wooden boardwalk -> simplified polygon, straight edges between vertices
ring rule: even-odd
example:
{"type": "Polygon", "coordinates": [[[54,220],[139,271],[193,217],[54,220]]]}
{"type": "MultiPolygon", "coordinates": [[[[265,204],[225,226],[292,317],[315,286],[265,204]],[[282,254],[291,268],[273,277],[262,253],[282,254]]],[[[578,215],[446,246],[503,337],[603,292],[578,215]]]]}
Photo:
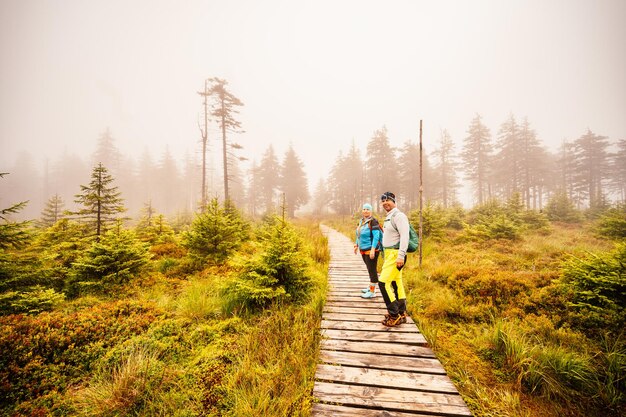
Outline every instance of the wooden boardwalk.
{"type": "Polygon", "coordinates": [[[354,255],[352,242],[345,236],[323,225],[323,233],[328,237],[331,254],[329,269],[329,281],[330,287],[321,323],[322,342],[314,389],[314,395],[318,401],[313,407],[312,416],[414,417],[419,416],[472,416],[469,410],[412,319],[395,328],[387,328],[380,323],[386,311],[384,302],[378,291],[375,299],[364,299],[360,297],[361,289],[368,285],[369,280],[366,268],[360,256],[354,255]]]}

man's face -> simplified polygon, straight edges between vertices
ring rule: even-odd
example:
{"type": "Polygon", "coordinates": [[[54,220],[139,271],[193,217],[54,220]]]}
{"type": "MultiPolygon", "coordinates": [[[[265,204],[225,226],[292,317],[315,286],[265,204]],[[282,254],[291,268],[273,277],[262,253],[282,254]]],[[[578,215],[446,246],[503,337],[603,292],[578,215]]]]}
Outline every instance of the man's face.
{"type": "Polygon", "coordinates": [[[381,200],[383,208],[388,212],[395,208],[395,204],[392,199],[386,198],[382,198],[381,200]]]}

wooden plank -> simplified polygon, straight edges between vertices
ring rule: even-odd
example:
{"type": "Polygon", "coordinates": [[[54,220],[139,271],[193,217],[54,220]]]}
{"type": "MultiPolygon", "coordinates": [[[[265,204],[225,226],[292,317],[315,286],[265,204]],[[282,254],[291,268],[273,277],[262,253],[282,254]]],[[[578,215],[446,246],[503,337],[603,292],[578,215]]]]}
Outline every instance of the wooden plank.
{"type": "Polygon", "coordinates": [[[332,339],[359,341],[386,342],[402,343],[411,345],[422,346],[427,346],[427,342],[421,333],[384,332],[362,331],[354,331],[330,329],[321,329],[322,336],[332,339]]]}
{"type": "MultiPolygon", "coordinates": [[[[326,300],[325,307],[332,308],[345,308],[368,309],[384,309],[386,313],[386,308],[384,303],[373,302],[353,303],[338,302],[326,300]]],[[[368,300],[371,301],[373,300],[368,300]]]]}
{"type": "Polygon", "coordinates": [[[353,291],[358,292],[363,289],[369,286],[369,281],[362,278],[356,278],[352,279],[348,278],[335,278],[329,277],[328,282],[330,287],[333,288],[336,286],[342,286],[346,288],[351,288],[353,291]]]}
{"type": "Polygon", "coordinates": [[[384,302],[382,297],[377,297],[373,299],[365,299],[358,297],[348,297],[342,296],[326,295],[326,301],[329,302],[342,303],[343,305],[358,306],[365,306],[370,305],[385,306],[384,302]]]}
{"type": "Polygon", "coordinates": [[[419,333],[419,331],[415,325],[408,323],[393,327],[386,327],[381,322],[383,318],[382,316],[379,322],[347,321],[342,320],[336,321],[323,319],[321,322],[321,329],[331,329],[342,330],[382,332],[407,333],[419,333]]]}
{"type": "MultiPolygon", "coordinates": [[[[384,317],[385,313],[375,312],[374,314],[365,312],[365,313],[358,312],[350,313],[338,313],[324,312],[322,317],[324,320],[339,321],[353,321],[380,324],[384,317]]],[[[414,326],[415,324],[411,318],[407,316],[407,326],[411,325],[414,326]]]]}
{"type": "Polygon", "coordinates": [[[341,302],[345,303],[349,303],[353,302],[358,303],[364,303],[379,302],[384,305],[384,300],[383,302],[382,296],[377,297],[373,299],[364,299],[360,297],[340,296],[328,295],[326,298],[327,301],[341,302]]]}
{"type": "Polygon", "coordinates": [[[430,392],[457,394],[457,390],[447,375],[440,375],[426,374],[415,372],[407,372],[365,368],[319,364],[316,371],[316,379],[325,381],[346,383],[354,385],[364,385],[381,387],[386,388],[396,388],[408,390],[416,390],[430,392]]]}
{"type": "Polygon", "coordinates": [[[354,352],[366,353],[385,354],[400,356],[436,358],[434,353],[429,347],[416,346],[394,343],[373,342],[351,341],[344,340],[322,339],[321,344],[321,348],[325,350],[330,350],[354,352]]]}
{"type": "Polygon", "coordinates": [[[352,366],[400,371],[408,371],[432,374],[446,375],[445,371],[437,359],[433,358],[402,357],[400,356],[369,354],[365,353],[347,352],[320,350],[320,360],[326,364],[330,364],[352,366]]]}
{"type": "Polygon", "coordinates": [[[421,413],[409,413],[358,407],[354,406],[345,406],[319,403],[315,403],[312,408],[312,412],[311,416],[316,417],[330,417],[328,416],[337,417],[431,417],[433,416],[421,413]]]}
{"type": "Polygon", "coordinates": [[[328,303],[323,308],[323,314],[331,313],[338,314],[365,314],[379,316],[384,316],[387,312],[386,308],[383,308],[376,305],[371,307],[354,307],[347,305],[340,304],[339,305],[328,303]]]}
{"type": "Polygon", "coordinates": [[[383,297],[378,295],[371,299],[367,299],[360,296],[363,294],[360,290],[354,290],[342,288],[333,288],[331,287],[329,293],[328,291],[328,296],[339,297],[349,297],[354,298],[358,300],[363,300],[374,301],[382,298],[383,297]]]}
{"type": "Polygon", "coordinates": [[[382,408],[386,410],[423,412],[447,416],[471,416],[471,413],[459,395],[444,394],[415,391],[406,391],[377,387],[347,385],[316,381],[313,393],[319,400],[333,403],[361,405],[369,407],[382,408]]]}

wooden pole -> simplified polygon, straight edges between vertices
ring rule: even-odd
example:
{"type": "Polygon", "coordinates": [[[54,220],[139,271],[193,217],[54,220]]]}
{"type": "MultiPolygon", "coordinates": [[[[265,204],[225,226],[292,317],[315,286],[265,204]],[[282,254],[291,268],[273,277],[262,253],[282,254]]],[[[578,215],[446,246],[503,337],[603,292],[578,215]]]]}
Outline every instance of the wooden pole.
{"type": "Polygon", "coordinates": [[[422,249],[423,238],[422,240],[423,226],[423,166],[423,161],[422,157],[423,153],[422,138],[422,120],[420,120],[419,141],[419,169],[420,175],[419,182],[420,180],[419,191],[419,268],[421,269],[422,265],[423,247],[422,249]]]}
{"type": "Polygon", "coordinates": [[[203,213],[206,209],[207,201],[206,173],[206,157],[207,149],[208,127],[208,118],[207,97],[209,96],[208,87],[208,80],[205,80],[204,92],[198,92],[199,95],[203,97],[204,115],[204,129],[200,128],[202,140],[202,175],[201,206],[201,210],[203,213]]]}

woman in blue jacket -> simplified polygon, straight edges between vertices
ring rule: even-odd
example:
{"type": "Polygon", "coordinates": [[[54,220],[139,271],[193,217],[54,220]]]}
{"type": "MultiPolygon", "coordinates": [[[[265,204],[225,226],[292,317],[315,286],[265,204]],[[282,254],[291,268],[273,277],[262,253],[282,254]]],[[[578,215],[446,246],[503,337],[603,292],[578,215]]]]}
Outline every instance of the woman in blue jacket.
{"type": "Polygon", "coordinates": [[[354,248],[355,255],[358,249],[361,254],[368,271],[370,279],[370,283],[369,287],[363,290],[362,298],[373,298],[376,294],[376,288],[378,281],[377,269],[376,268],[382,240],[382,232],[378,221],[372,215],[372,207],[369,203],[365,203],[362,209],[362,217],[356,230],[356,238],[354,248]]]}

